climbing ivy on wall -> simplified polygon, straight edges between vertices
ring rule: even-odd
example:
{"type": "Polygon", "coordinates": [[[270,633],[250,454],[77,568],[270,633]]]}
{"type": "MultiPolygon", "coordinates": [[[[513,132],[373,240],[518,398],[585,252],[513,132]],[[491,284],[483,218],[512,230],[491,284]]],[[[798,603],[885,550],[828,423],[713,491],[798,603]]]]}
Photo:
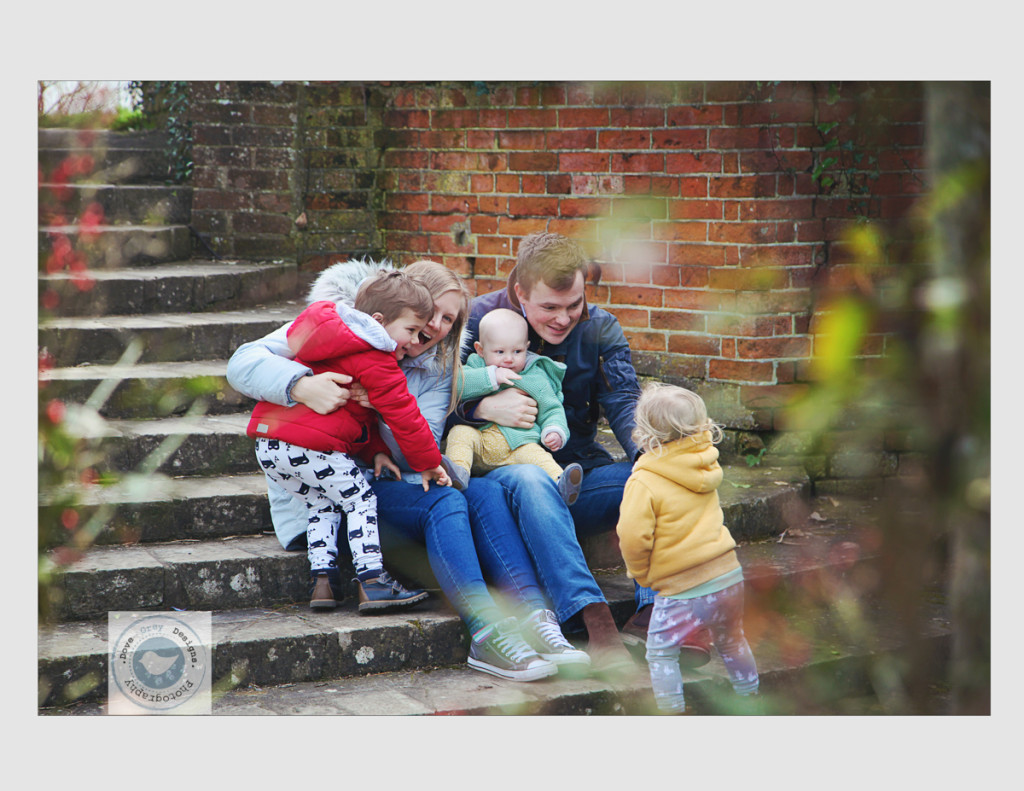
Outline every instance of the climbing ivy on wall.
{"type": "Polygon", "coordinates": [[[129,86],[134,109],[141,111],[156,127],[166,129],[168,139],[166,151],[169,163],[168,177],[175,183],[182,183],[188,180],[193,170],[192,151],[192,124],[188,117],[190,106],[190,95],[187,81],[130,81],[129,86]]]}

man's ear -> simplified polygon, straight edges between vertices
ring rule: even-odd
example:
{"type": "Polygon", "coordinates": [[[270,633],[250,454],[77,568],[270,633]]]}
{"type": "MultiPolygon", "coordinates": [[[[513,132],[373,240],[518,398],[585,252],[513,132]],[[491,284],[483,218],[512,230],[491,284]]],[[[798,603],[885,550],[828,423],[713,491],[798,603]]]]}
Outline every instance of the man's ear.
{"type": "Polygon", "coordinates": [[[387,322],[385,322],[383,314],[379,312],[374,312],[376,313],[371,314],[371,318],[376,321],[383,326],[387,322]]]}
{"type": "Polygon", "coordinates": [[[513,284],[513,289],[517,299],[521,304],[524,299],[528,299],[528,295],[524,295],[523,289],[518,281],[513,284]]]}
{"type": "Polygon", "coordinates": [[[478,341],[474,341],[474,349],[476,353],[482,357],[483,355],[483,349],[482,344],[478,341]]]}

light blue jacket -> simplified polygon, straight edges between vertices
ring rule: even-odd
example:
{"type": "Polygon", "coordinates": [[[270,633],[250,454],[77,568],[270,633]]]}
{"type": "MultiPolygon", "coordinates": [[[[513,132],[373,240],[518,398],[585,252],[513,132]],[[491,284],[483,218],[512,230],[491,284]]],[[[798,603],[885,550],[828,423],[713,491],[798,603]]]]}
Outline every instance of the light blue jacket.
{"type": "MultiPolygon", "coordinates": [[[[291,389],[300,377],[312,374],[311,368],[295,361],[288,346],[286,333],[289,323],[259,339],[241,345],[230,358],[227,368],[227,381],[237,391],[251,398],[293,407],[297,402],[291,398],[291,389]]],[[[436,347],[414,358],[406,358],[398,363],[405,374],[410,392],[414,397],[438,444],[444,429],[451,392],[452,372],[441,374],[436,347]]],[[[275,532],[283,548],[288,548],[296,538],[305,536],[308,523],[305,505],[268,478],[268,493],[275,532]]],[[[421,475],[409,468],[390,430],[382,421],[380,427],[381,435],[391,452],[393,459],[402,472],[402,481],[421,486],[421,475]]],[[[372,481],[372,469],[364,472],[372,481]]]]}

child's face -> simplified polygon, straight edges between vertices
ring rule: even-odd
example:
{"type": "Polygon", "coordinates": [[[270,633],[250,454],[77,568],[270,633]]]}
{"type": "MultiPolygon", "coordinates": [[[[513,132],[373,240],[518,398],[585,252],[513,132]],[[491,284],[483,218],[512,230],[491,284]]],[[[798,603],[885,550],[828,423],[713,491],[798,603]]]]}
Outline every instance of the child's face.
{"type": "Polygon", "coordinates": [[[381,322],[386,332],[397,344],[395,355],[398,360],[402,360],[407,354],[410,348],[417,342],[419,334],[426,324],[429,318],[419,318],[409,309],[405,309],[399,317],[389,323],[381,322]]]}
{"type": "Polygon", "coordinates": [[[519,332],[495,331],[484,340],[475,342],[475,348],[477,352],[483,359],[486,365],[493,365],[510,369],[515,372],[521,372],[525,366],[527,358],[528,346],[527,338],[519,332]]]}

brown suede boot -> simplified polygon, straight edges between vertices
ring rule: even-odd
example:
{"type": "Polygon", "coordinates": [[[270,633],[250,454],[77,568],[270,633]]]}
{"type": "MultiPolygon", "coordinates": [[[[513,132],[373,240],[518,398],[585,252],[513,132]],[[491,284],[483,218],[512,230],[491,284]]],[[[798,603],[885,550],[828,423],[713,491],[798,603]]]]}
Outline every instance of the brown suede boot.
{"type": "Polygon", "coordinates": [[[586,605],[582,611],[582,617],[589,639],[587,651],[591,658],[591,673],[612,680],[627,680],[637,673],[638,668],[623,643],[608,605],[602,602],[586,605]]]}

